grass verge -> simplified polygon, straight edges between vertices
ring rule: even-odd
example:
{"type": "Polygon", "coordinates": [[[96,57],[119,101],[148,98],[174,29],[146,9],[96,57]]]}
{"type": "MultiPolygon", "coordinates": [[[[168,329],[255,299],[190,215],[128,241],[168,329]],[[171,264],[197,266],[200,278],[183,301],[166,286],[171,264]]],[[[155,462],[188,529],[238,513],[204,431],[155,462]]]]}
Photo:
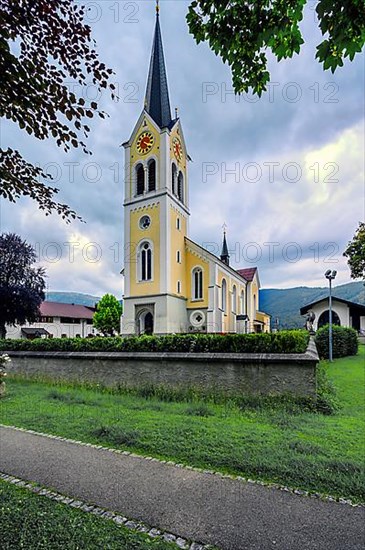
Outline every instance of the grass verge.
{"type": "Polygon", "coordinates": [[[49,498],[33,494],[28,490],[19,488],[0,479],[0,523],[1,545],[2,550],[12,550],[16,548],[24,548],[28,550],[51,549],[63,549],[74,550],[84,548],[105,548],[119,550],[175,550],[177,546],[158,539],[153,539],[144,534],[134,533],[122,526],[118,526],[111,521],[81,511],[51,500],[49,498]]]}
{"type": "Polygon", "coordinates": [[[171,393],[165,396],[150,394],[143,396],[121,391],[117,393],[22,380],[7,380],[8,394],[0,403],[0,422],[97,444],[130,450],[137,453],[205,468],[353,499],[365,502],[364,447],[364,370],[365,346],[360,346],[359,354],[354,357],[339,359],[332,364],[322,362],[322,370],[327,371],[329,380],[322,384],[322,393],[328,406],[328,395],[333,400],[333,385],[337,392],[337,403],[330,403],[331,415],[305,409],[286,398],[275,400],[269,398],[222,402],[191,396],[188,402],[177,399],[171,393]]]}

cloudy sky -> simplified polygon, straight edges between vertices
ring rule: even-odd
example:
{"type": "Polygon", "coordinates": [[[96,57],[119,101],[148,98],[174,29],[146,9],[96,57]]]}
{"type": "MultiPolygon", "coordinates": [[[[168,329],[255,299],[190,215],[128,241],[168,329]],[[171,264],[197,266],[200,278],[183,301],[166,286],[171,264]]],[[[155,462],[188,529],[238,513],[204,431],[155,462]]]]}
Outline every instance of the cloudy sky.
{"type": "MultiPolygon", "coordinates": [[[[172,107],[178,106],[192,162],[190,166],[190,238],[219,254],[223,224],[227,224],[232,266],[237,267],[259,266],[262,286],[268,288],[324,285],[323,272],[329,268],[338,269],[336,285],[350,281],[348,268],[342,253],[360,221],[365,219],[363,163],[364,139],[364,54],[333,74],[324,71],[314,59],[316,45],[321,41],[313,8],[316,2],[309,2],[302,28],[306,43],[300,55],[288,61],[270,63],[271,83],[268,92],[260,99],[250,96],[236,97],[232,94],[229,68],[204,44],[197,46],[189,34],[185,19],[189,2],[184,0],[161,0],[161,20],[172,107]]],[[[22,200],[14,206],[2,200],[0,207],[0,231],[18,232],[36,247],[42,264],[48,269],[48,290],[66,290],[100,295],[108,291],[122,296],[123,236],[123,150],[119,145],[127,140],[142,109],[154,27],[154,0],[134,1],[88,1],[88,20],[93,29],[101,59],[114,69],[120,100],[114,103],[107,95],[97,98],[111,118],[93,122],[89,145],[94,155],[88,158],[78,151],[65,154],[51,141],[39,142],[5,121],[1,123],[1,146],[18,148],[27,160],[39,164],[53,174],[61,191],[59,198],[76,209],[86,222],[67,225],[55,216],[45,218],[30,200],[22,200]]],[[[83,96],[94,100],[96,90],[90,85],[83,96]]]]}

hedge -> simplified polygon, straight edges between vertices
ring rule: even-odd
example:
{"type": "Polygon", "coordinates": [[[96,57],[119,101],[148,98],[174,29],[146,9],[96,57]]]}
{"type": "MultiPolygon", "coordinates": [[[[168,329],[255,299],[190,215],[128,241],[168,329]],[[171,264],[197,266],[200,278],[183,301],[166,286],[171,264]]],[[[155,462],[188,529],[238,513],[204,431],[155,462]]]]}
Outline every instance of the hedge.
{"type": "MultiPolygon", "coordinates": [[[[355,329],[333,325],[332,329],[333,331],[333,357],[336,358],[352,355],[356,355],[358,351],[358,337],[355,329]]],[[[315,340],[319,356],[322,358],[328,359],[329,355],[329,325],[326,325],[318,330],[316,334],[315,340]]]]}
{"type": "Polygon", "coordinates": [[[69,352],[76,351],[81,352],[85,351],[132,352],[159,352],[202,353],[206,352],[217,353],[304,353],[307,348],[309,337],[308,331],[298,330],[292,331],[283,331],[275,333],[245,334],[227,334],[223,335],[205,334],[154,336],[102,338],[98,337],[86,339],[75,338],[69,339],[41,339],[29,340],[25,339],[13,340],[0,340],[0,351],[62,351],[69,352]]]}

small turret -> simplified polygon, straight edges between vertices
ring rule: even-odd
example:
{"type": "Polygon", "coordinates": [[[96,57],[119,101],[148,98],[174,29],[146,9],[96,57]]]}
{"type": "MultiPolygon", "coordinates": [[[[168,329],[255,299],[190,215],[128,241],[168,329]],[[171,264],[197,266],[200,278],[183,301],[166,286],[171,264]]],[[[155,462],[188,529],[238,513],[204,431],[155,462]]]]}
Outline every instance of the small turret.
{"type": "Polygon", "coordinates": [[[225,225],[223,226],[224,230],[223,243],[221,256],[220,258],[222,262],[229,266],[229,262],[230,256],[228,250],[227,242],[226,237],[226,227],[225,225]]]}

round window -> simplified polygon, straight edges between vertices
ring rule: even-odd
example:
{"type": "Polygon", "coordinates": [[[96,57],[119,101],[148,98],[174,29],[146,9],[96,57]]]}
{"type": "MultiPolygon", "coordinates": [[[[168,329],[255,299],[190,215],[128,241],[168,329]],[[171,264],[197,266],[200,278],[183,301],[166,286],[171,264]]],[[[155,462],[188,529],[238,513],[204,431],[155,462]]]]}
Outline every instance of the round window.
{"type": "Polygon", "coordinates": [[[190,319],[191,324],[196,327],[199,327],[203,325],[205,321],[205,314],[201,311],[196,311],[191,314],[190,319]]]}
{"type": "Polygon", "coordinates": [[[144,216],[140,219],[139,224],[139,225],[141,229],[145,230],[149,228],[151,224],[151,220],[149,216],[144,216]]]}

